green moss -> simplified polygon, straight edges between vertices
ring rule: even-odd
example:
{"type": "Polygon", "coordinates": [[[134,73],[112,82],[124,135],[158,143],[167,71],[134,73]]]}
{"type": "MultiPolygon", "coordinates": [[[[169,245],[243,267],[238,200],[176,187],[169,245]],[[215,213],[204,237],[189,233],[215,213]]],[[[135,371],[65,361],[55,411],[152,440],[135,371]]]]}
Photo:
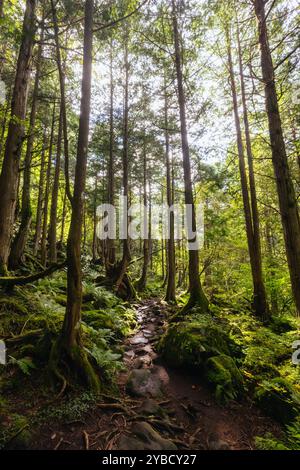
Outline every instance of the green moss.
{"type": "Polygon", "coordinates": [[[24,450],[29,448],[32,437],[30,430],[29,422],[26,417],[18,414],[10,414],[4,417],[1,417],[0,446],[1,449],[24,450]]]}
{"type": "Polygon", "coordinates": [[[230,355],[230,345],[231,341],[226,333],[220,325],[208,315],[203,314],[201,320],[187,321],[170,325],[167,331],[160,341],[158,347],[167,363],[173,366],[179,366],[200,367],[204,366],[205,362],[209,357],[221,354],[230,355]]]}
{"type": "Polygon", "coordinates": [[[268,415],[275,419],[282,424],[286,424],[290,422],[298,416],[300,412],[300,396],[288,382],[282,378],[278,377],[278,378],[262,381],[257,387],[255,391],[254,398],[257,405],[268,415]]]}
{"type": "Polygon", "coordinates": [[[239,397],[244,390],[243,379],[241,374],[234,361],[230,356],[224,355],[218,355],[208,359],[205,365],[205,377],[210,384],[214,386],[217,400],[222,403],[239,397]]]}

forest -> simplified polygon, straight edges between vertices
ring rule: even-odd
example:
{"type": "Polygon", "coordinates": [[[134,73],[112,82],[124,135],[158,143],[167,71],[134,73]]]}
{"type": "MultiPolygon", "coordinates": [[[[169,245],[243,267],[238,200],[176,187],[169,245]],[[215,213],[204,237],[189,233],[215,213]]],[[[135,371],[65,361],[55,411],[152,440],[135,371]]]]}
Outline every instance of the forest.
{"type": "Polygon", "coordinates": [[[300,138],[300,4],[298,0],[0,0],[0,450],[97,451],[211,451],[300,450],[300,138]]]}

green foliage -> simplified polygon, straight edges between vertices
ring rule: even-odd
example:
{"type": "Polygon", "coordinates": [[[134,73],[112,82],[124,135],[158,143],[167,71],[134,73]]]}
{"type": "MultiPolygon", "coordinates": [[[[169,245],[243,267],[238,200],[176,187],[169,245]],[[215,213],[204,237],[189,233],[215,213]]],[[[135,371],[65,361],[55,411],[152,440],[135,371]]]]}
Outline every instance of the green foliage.
{"type": "Polygon", "coordinates": [[[233,343],[224,329],[224,326],[208,314],[198,314],[197,310],[193,310],[186,321],[171,324],[159,344],[159,348],[164,358],[170,365],[177,366],[203,367],[207,358],[221,354],[230,355],[230,349],[233,343]]]}
{"type": "Polygon", "coordinates": [[[29,357],[25,357],[20,359],[15,359],[14,357],[10,356],[10,364],[18,366],[22,373],[26,375],[30,375],[31,371],[36,368],[32,360],[33,359],[29,357]]]}
{"type": "Polygon", "coordinates": [[[261,450],[300,450],[300,421],[299,417],[291,424],[286,426],[284,435],[279,439],[275,437],[270,433],[268,433],[264,436],[256,436],[255,441],[256,447],[261,450]]]}
{"type": "Polygon", "coordinates": [[[53,421],[68,422],[79,420],[95,405],[97,398],[93,393],[84,391],[79,393],[72,395],[68,396],[56,403],[48,406],[39,412],[38,416],[36,417],[35,421],[39,423],[45,423],[49,422],[49,420],[53,421]]]}
{"type": "Polygon", "coordinates": [[[214,386],[217,400],[221,403],[225,403],[230,400],[240,397],[243,391],[244,391],[243,378],[233,359],[229,356],[224,355],[220,355],[209,358],[205,365],[205,375],[208,382],[214,386]]]}
{"type": "Polygon", "coordinates": [[[256,402],[264,411],[267,414],[283,424],[286,424],[290,422],[298,416],[300,412],[300,396],[288,382],[282,378],[278,377],[274,379],[264,380],[259,383],[255,391],[254,398],[256,402]]]}

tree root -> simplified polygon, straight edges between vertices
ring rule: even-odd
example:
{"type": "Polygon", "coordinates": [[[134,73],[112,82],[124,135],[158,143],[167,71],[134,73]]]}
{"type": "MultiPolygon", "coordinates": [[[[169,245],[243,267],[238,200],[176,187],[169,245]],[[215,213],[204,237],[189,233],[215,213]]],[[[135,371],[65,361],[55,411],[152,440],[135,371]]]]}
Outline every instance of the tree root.
{"type": "Polygon", "coordinates": [[[50,373],[53,377],[58,379],[62,382],[62,386],[57,398],[62,396],[74,378],[78,381],[83,383],[96,393],[100,393],[100,380],[97,373],[89,359],[86,350],[78,345],[68,348],[64,344],[62,339],[60,336],[54,343],[51,350],[48,367],[50,373]],[[60,370],[62,366],[64,370],[69,369],[68,377],[65,377],[60,370]]]}

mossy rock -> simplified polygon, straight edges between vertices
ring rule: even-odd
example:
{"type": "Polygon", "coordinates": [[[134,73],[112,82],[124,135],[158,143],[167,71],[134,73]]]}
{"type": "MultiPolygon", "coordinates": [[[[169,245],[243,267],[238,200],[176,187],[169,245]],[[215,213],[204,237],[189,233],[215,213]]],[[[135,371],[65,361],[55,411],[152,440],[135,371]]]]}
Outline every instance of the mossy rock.
{"type": "Polygon", "coordinates": [[[207,380],[215,389],[215,394],[218,401],[223,403],[241,396],[244,390],[243,378],[233,359],[229,356],[225,355],[218,355],[208,359],[205,365],[205,376],[207,380]]]}
{"type": "Polygon", "coordinates": [[[216,322],[211,319],[207,319],[206,324],[204,321],[200,323],[194,322],[186,322],[171,324],[159,343],[158,347],[164,359],[169,365],[177,367],[203,367],[206,361],[209,357],[221,354],[230,355],[230,345],[231,341],[224,330],[216,322]]]}
{"type": "Polygon", "coordinates": [[[257,387],[254,394],[254,398],[257,405],[269,416],[273,418],[282,424],[288,424],[300,414],[300,394],[293,389],[292,385],[282,378],[279,378],[262,381],[257,387]]]}
{"type": "Polygon", "coordinates": [[[29,449],[32,438],[28,421],[26,417],[17,414],[13,414],[6,417],[6,422],[2,423],[3,427],[0,437],[0,447],[9,450],[24,450],[29,449]]]}

